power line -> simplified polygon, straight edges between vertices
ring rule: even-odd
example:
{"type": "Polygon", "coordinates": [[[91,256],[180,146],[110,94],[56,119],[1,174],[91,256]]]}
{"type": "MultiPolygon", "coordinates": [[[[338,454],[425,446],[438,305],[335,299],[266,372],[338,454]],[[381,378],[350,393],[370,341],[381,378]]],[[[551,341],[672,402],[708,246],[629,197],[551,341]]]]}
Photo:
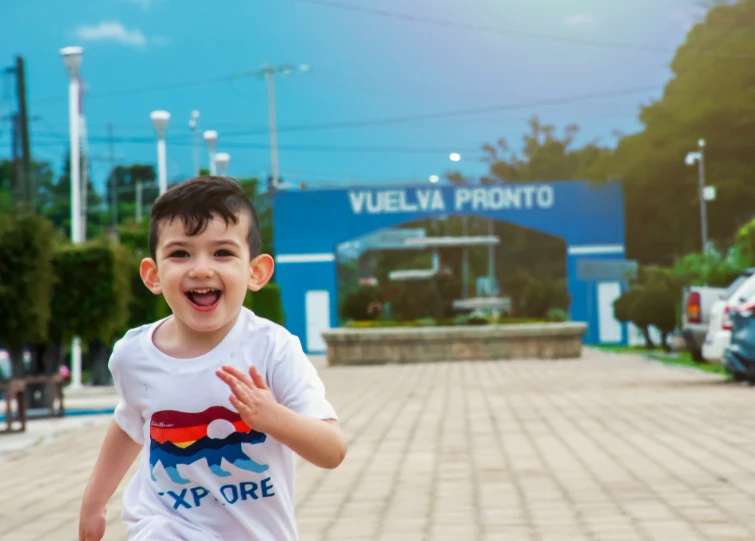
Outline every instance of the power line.
{"type": "MultiPolygon", "coordinates": [[[[447,154],[450,147],[397,147],[363,146],[319,145],[286,145],[278,147],[283,150],[290,151],[317,152],[354,153],[381,153],[404,154],[447,154]]],[[[155,145],[154,139],[121,137],[108,138],[100,137],[88,137],[88,144],[92,145],[117,143],[128,144],[144,144],[155,145]]],[[[223,144],[224,149],[270,150],[270,145],[265,143],[230,142],[223,144]]],[[[171,146],[187,147],[191,145],[191,141],[175,141],[168,138],[167,143],[171,146]]],[[[54,141],[39,141],[34,146],[57,146],[65,143],[54,141]]],[[[456,151],[468,154],[473,153],[481,153],[481,149],[460,149],[453,147],[456,151]]],[[[101,161],[109,161],[109,158],[101,157],[101,161]]],[[[37,141],[40,136],[45,134],[36,134],[37,141]]]]}
{"type": "MultiPolygon", "coordinates": [[[[463,117],[500,112],[577,103],[646,93],[659,90],[658,86],[645,86],[611,91],[536,100],[526,102],[503,104],[474,108],[381,118],[339,122],[296,125],[281,127],[276,131],[289,133],[341,129],[347,129],[383,125],[388,125],[421,121],[463,117]]],[[[248,130],[234,131],[222,133],[223,138],[267,134],[267,127],[248,130]]],[[[154,142],[154,136],[131,137],[128,142],[154,142]]],[[[173,145],[180,140],[191,142],[188,135],[174,136],[170,140],[173,145]]],[[[64,140],[66,136],[54,130],[47,134],[64,140]]],[[[91,140],[97,139],[91,136],[91,140]]]]}
{"type": "MultiPolygon", "coordinates": [[[[442,119],[477,115],[512,110],[526,109],[536,107],[560,105],[631,95],[659,90],[658,86],[646,86],[600,93],[592,93],[567,97],[543,99],[529,102],[496,105],[484,107],[410,115],[406,115],[379,119],[372,119],[282,127],[277,131],[286,133],[340,129],[357,128],[371,126],[396,124],[417,121],[442,119]]],[[[261,134],[266,132],[247,131],[224,133],[223,137],[261,134]]]]}
{"type": "MultiPolygon", "coordinates": [[[[442,27],[468,30],[556,43],[568,43],[578,45],[661,53],[673,53],[674,49],[659,45],[612,41],[575,37],[549,35],[529,32],[511,28],[504,28],[454,21],[450,20],[395,12],[377,8],[365,7],[333,0],[297,0],[300,2],[398,20],[442,27]]],[[[739,59],[754,60],[755,56],[751,55],[724,55],[702,51],[688,51],[693,54],[724,59],[739,59]]]]}
{"type": "MultiPolygon", "coordinates": [[[[128,89],[87,93],[87,99],[100,98],[106,98],[127,96],[165,90],[175,90],[222,82],[228,82],[237,79],[244,75],[232,74],[230,75],[190,80],[186,81],[145,86],[128,89]]],[[[51,97],[33,101],[35,105],[47,103],[56,103],[65,101],[69,98],[63,97],[51,97]]]]}

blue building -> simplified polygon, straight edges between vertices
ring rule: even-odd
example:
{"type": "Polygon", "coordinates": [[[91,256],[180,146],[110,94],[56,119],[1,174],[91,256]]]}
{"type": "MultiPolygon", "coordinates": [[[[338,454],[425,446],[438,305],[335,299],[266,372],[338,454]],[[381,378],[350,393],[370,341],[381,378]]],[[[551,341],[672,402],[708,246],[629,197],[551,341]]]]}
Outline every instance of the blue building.
{"type": "Polygon", "coordinates": [[[273,204],[277,283],[281,285],[283,307],[288,330],[299,336],[306,351],[312,353],[324,351],[325,345],[320,335],[323,330],[339,326],[335,249],[338,244],[372,232],[431,217],[463,215],[476,216],[510,223],[562,238],[565,242],[568,291],[571,297],[570,314],[572,320],[588,323],[585,343],[626,344],[627,328],[613,317],[612,303],[626,289],[625,278],[610,269],[621,268],[625,257],[625,224],[622,186],[618,183],[597,185],[584,181],[564,181],[548,183],[458,187],[397,187],[280,191],[275,194],[273,204]]]}

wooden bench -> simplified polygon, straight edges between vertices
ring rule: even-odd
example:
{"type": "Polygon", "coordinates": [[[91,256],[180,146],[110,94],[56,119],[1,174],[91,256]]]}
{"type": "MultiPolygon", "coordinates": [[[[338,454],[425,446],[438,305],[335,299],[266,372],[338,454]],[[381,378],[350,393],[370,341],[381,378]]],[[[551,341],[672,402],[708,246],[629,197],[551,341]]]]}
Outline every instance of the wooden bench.
{"type": "Polygon", "coordinates": [[[0,434],[25,431],[27,418],[26,412],[27,396],[26,382],[22,379],[9,379],[11,380],[0,381],[0,392],[5,394],[6,403],[5,422],[6,426],[5,429],[0,429],[0,434]],[[16,404],[16,408],[14,413],[13,406],[14,400],[16,404]],[[17,427],[13,427],[15,423],[19,423],[17,427]]]}
{"type": "Polygon", "coordinates": [[[49,412],[42,415],[34,415],[35,418],[63,417],[65,413],[63,388],[64,386],[64,379],[60,374],[50,375],[30,376],[23,378],[26,388],[27,400],[26,404],[28,405],[30,401],[33,388],[41,384],[45,387],[45,395],[47,399],[47,403],[45,407],[49,412]]]}

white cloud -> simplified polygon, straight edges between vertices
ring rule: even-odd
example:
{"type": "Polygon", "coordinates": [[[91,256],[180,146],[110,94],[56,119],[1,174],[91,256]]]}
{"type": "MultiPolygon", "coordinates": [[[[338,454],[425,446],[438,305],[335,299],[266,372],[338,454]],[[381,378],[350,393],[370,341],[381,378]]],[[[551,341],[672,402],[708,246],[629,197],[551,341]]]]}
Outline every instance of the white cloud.
{"type": "Polygon", "coordinates": [[[591,26],[595,24],[596,20],[594,16],[590,14],[585,13],[569,16],[565,21],[565,25],[575,27],[580,26],[591,26]]]}
{"type": "Polygon", "coordinates": [[[95,26],[81,26],[76,29],[75,34],[79,39],[87,41],[113,41],[125,45],[141,48],[145,47],[147,43],[147,39],[139,29],[128,30],[119,21],[104,21],[95,26]]]}

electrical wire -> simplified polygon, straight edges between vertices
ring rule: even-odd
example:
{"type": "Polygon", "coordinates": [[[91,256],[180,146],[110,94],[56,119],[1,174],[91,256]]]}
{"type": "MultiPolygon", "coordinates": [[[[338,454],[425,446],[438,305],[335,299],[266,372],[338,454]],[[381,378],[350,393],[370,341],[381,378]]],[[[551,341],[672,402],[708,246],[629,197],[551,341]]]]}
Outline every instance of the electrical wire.
{"type": "MultiPolygon", "coordinates": [[[[277,133],[290,133],[346,129],[385,125],[390,125],[423,121],[456,118],[509,111],[528,109],[540,107],[563,105],[646,93],[660,90],[659,86],[644,86],[610,91],[543,99],[517,103],[502,104],[483,107],[388,117],[338,122],[283,126],[277,129],[277,133]]],[[[222,133],[223,138],[256,135],[264,135],[269,133],[267,127],[261,127],[248,130],[231,131],[222,133]]],[[[131,137],[121,142],[154,142],[154,136],[131,137]]],[[[191,143],[190,133],[179,136],[175,135],[169,139],[172,143],[183,141],[191,143]]],[[[55,132],[55,136],[64,139],[65,135],[55,132]]],[[[88,140],[93,141],[98,138],[90,136],[88,140]]]]}
{"type": "MultiPolygon", "coordinates": [[[[441,27],[475,31],[556,43],[566,43],[578,45],[659,53],[673,53],[675,49],[660,45],[613,41],[585,38],[534,33],[511,28],[501,28],[437,18],[395,12],[383,9],[361,6],[342,2],[335,0],[297,0],[300,2],[397,20],[441,27]]],[[[724,59],[755,60],[755,55],[725,55],[699,50],[689,52],[696,55],[706,56],[724,59]]]]}

